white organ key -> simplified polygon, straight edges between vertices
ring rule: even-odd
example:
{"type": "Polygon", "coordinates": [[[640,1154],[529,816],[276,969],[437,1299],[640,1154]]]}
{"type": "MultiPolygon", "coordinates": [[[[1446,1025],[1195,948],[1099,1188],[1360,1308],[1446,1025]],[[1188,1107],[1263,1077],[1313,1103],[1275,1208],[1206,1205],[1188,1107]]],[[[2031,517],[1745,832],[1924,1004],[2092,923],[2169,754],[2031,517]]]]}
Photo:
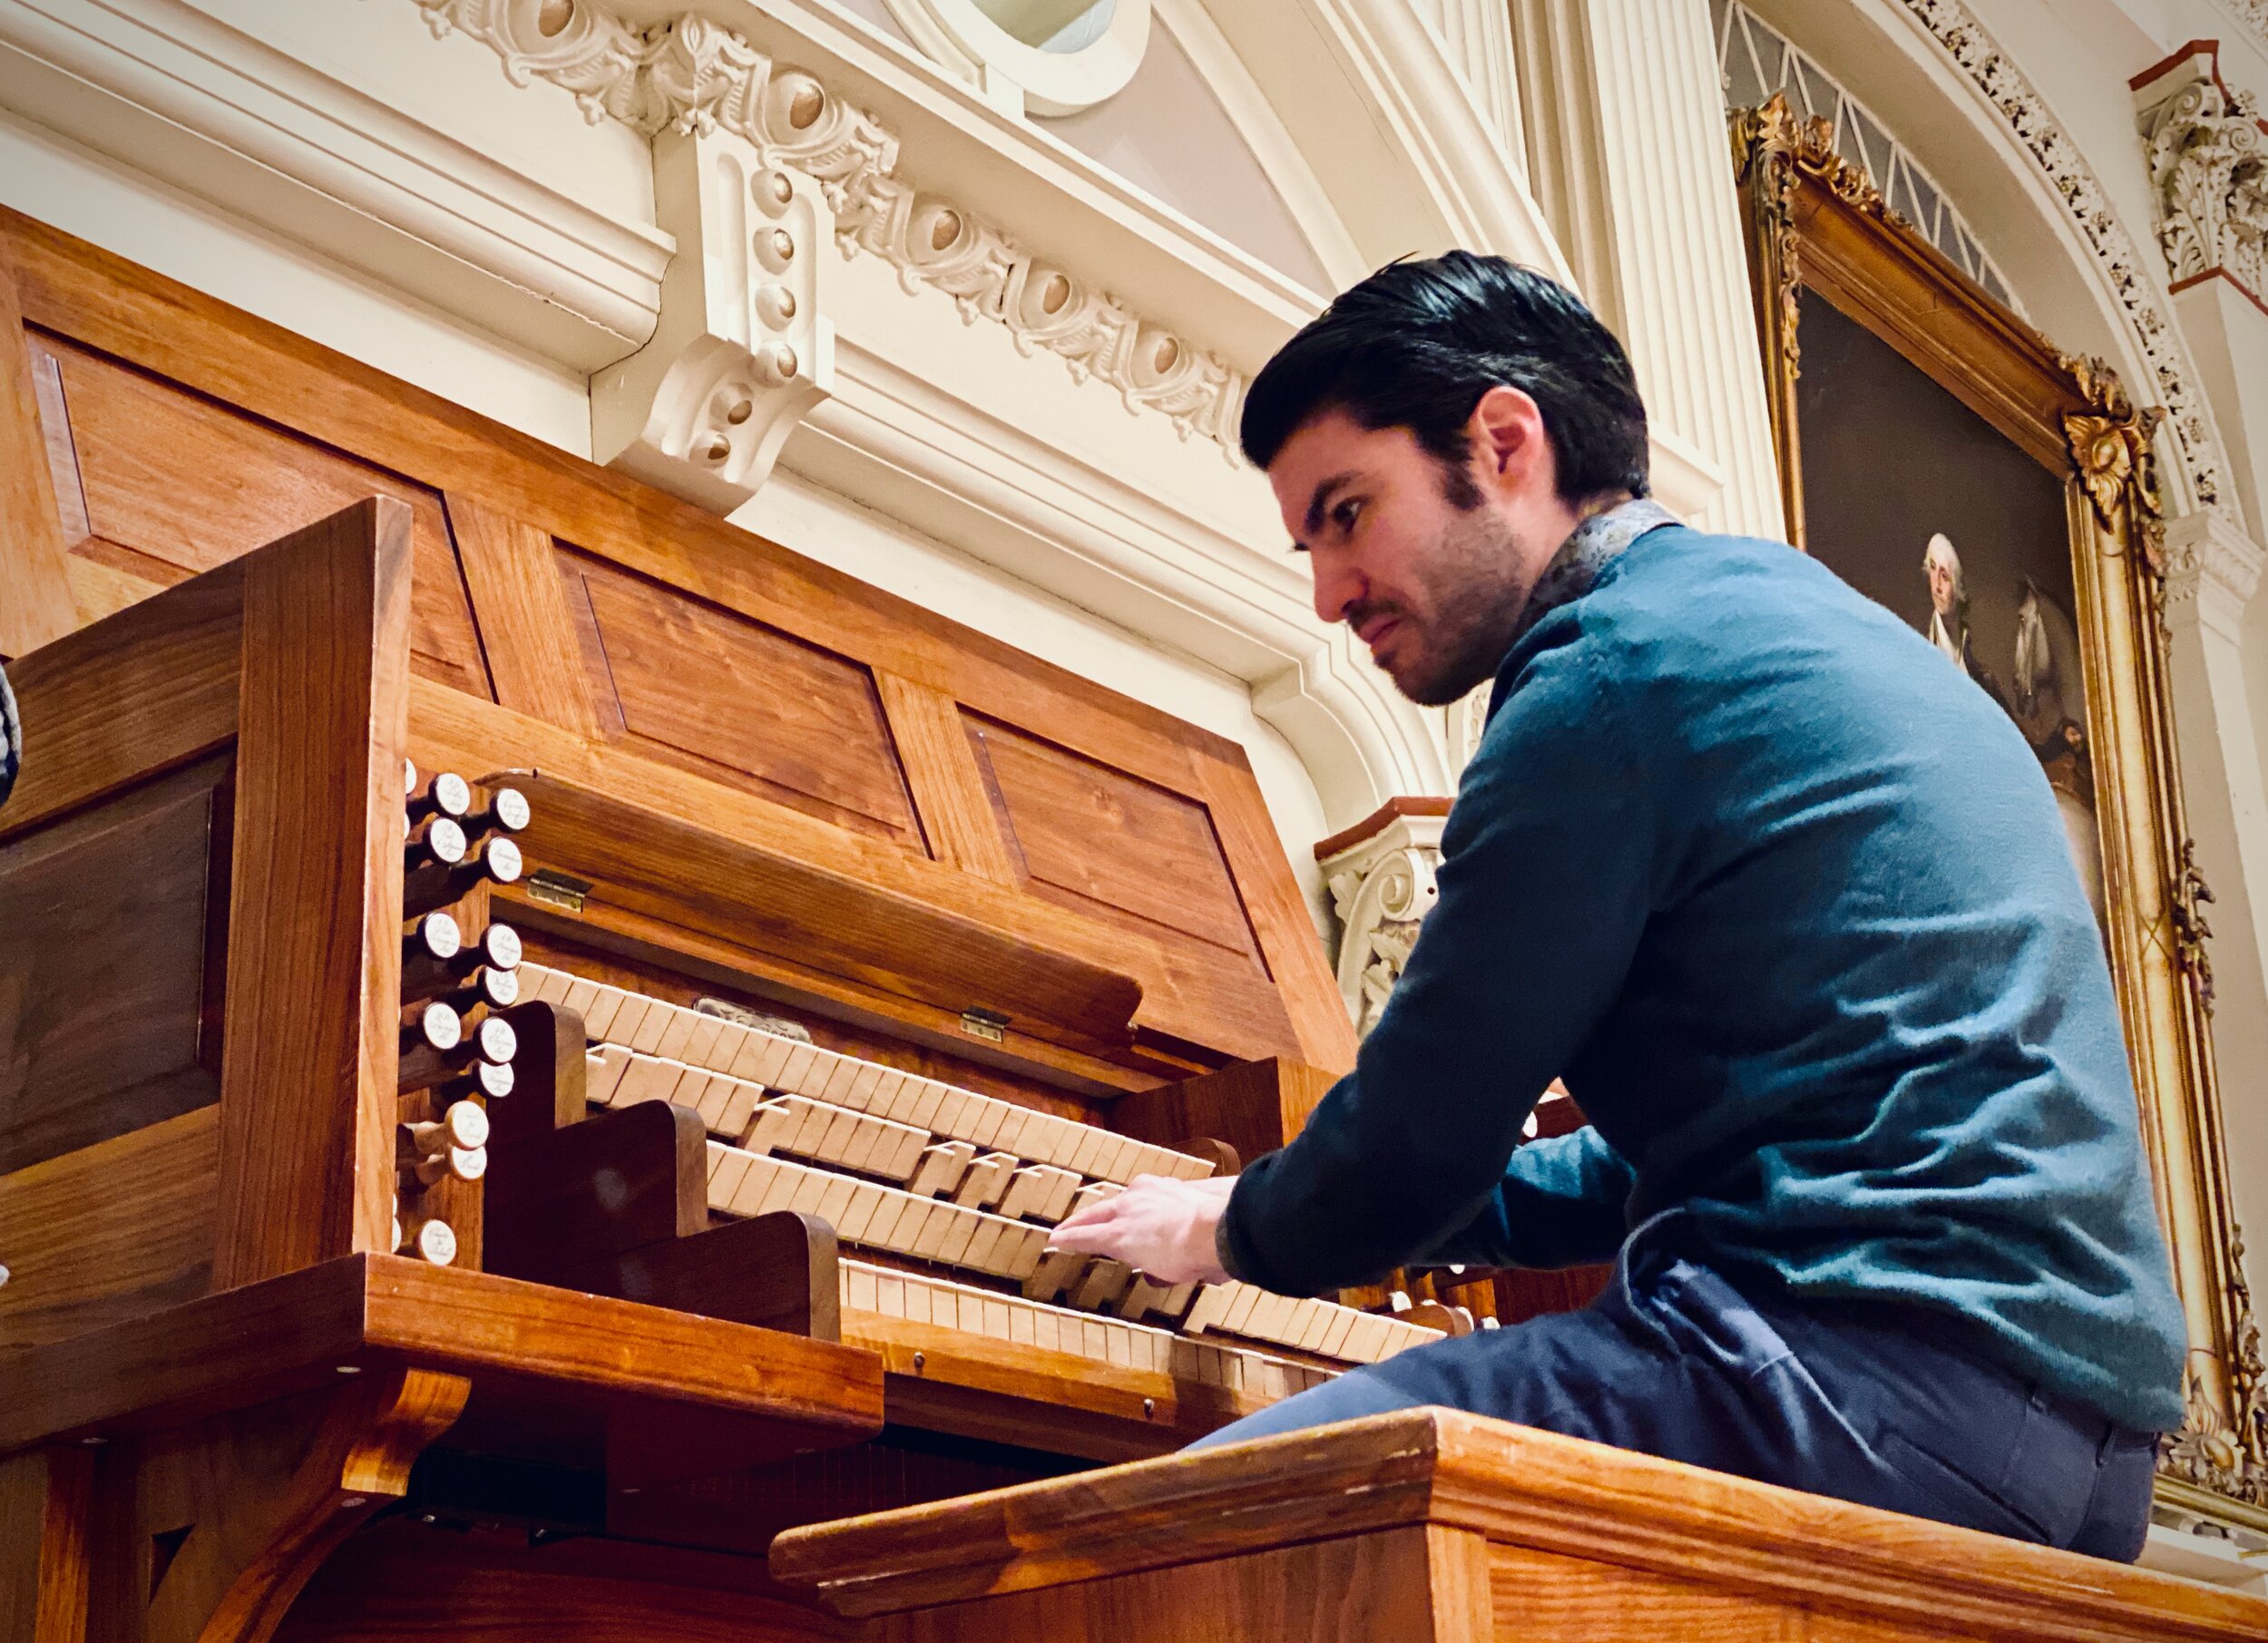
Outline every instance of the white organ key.
{"type": "Polygon", "coordinates": [[[1266,1293],[1254,1286],[1239,1283],[1234,1286],[1232,1294],[1218,1327],[1226,1333],[1243,1333],[1266,1293]]]}
{"type": "Polygon", "coordinates": [[[783,1042],[777,1036],[751,1029],[742,1028],[742,1036],[725,1069],[730,1075],[754,1082],[762,1082],[759,1069],[774,1045],[783,1042]]]}
{"type": "Polygon", "coordinates": [[[976,1159],[954,1195],[955,1202],[971,1208],[989,1208],[996,1205],[1006,1190],[1011,1175],[1018,1161],[1012,1155],[1003,1152],[990,1152],[976,1159]]]}
{"type": "Polygon", "coordinates": [[[954,1140],[930,1146],[920,1155],[919,1163],[911,1181],[910,1190],[925,1197],[950,1192],[957,1186],[974,1158],[974,1149],[968,1142],[954,1140]]]}
{"type": "Polygon", "coordinates": [[[807,1072],[821,1051],[815,1045],[797,1042],[789,1051],[777,1075],[767,1081],[774,1088],[791,1093],[804,1094],[807,1072]]]}
{"type": "Polygon", "coordinates": [[[743,1081],[718,1073],[717,1078],[724,1091],[720,1110],[710,1127],[714,1132],[738,1138],[747,1130],[757,1101],[762,1093],[758,1087],[743,1081]]]}
{"type": "Polygon", "coordinates": [[[1032,1273],[1024,1282],[1022,1292],[1026,1298],[1041,1302],[1052,1301],[1061,1296],[1075,1286],[1090,1257],[1066,1250],[1045,1250],[1032,1273]]]}
{"type": "Polygon", "coordinates": [[[1133,1276],[1131,1269],[1121,1262],[1106,1257],[1095,1260],[1081,1279],[1072,1298],[1072,1305],[1080,1311],[1098,1311],[1110,1306],[1121,1296],[1133,1276]]]}
{"type": "Polygon", "coordinates": [[[611,1104],[620,1107],[666,1098],[673,1090],[680,1068],[648,1054],[632,1053],[621,1081],[617,1085],[611,1104]]]}
{"type": "Polygon", "coordinates": [[[708,1202],[711,1209],[728,1209],[732,1204],[751,1161],[748,1155],[737,1149],[710,1142],[706,1149],[709,1167],[708,1202]]]}
{"type": "Polygon", "coordinates": [[[646,1009],[626,1041],[632,1049],[649,1054],[658,1054],[663,1038],[674,1025],[678,1012],[675,1006],[660,1000],[649,1000],[646,1009]]]}
{"type": "Polygon", "coordinates": [[[846,1098],[849,1104],[861,1110],[872,1110],[872,1101],[885,1069],[876,1063],[861,1063],[846,1098]]]}
{"type": "Polygon", "coordinates": [[[1031,1165],[1013,1173],[998,1212],[1010,1218],[1033,1218],[1051,1223],[1062,1219],[1080,1182],[1077,1174],[1049,1164],[1031,1165]]]}
{"type": "Polygon", "coordinates": [[[1391,1320],[1380,1315],[1364,1312],[1358,1316],[1342,1345],[1340,1355],[1355,1363],[1375,1363],[1385,1354],[1391,1320]]]}
{"type": "Polygon", "coordinates": [[[611,1105],[621,1080],[629,1066],[631,1052],[619,1045],[606,1044],[586,1054],[586,1100],[598,1104],[611,1105]]]}
{"type": "Polygon", "coordinates": [[[991,1143],[998,1149],[1022,1156],[1021,1149],[1022,1136],[1039,1115],[1019,1106],[1008,1105],[991,1143]]]}
{"type": "Polygon", "coordinates": [[[855,1182],[849,1203],[836,1229],[838,1237],[846,1242],[865,1242],[875,1217],[884,1203],[883,1189],[870,1181],[855,1182]]]}
{"type": "Polygon", "coordinates": [[[719,1070],[712,1051],[726,1024],[721,1018],[692,1011],[693,1024],[678,1056],[689,1064],[714,1071],[719,1070]]]}
{"type": "Polygon", "coordinates": [[[872,1312],[879,1310],[877,1293],[879,1274],[876,1270],[850,1263],[844,1263],[841,1267],[841,1304],[847,1308],[872,1312]]]}
{"type": "Polygon", "coordinates": [[[1207,1284],[1199,1287],[1191,1308],[1182,1320],[1181,1328],[1186,1334],[1196,1335],[1217,1327],[1233,1296],[1231,1292],[1237,1286],[1207,1284]]]}
{"type": "Polygon", "coordinates": [[[653,1053],[671,1060],[683,1061],[683,1050],[701,1018],[691,1012],[677,1005],[669,1005],[661,1032],[654,1043],[653,1053]]]}
{"type": "Polygon", "coordinates": [[[993,1252],[1007,1224],[986,1218],[979,1220],[973,1229],[969,1243],[954,1264],[981,1271],[992,1271],[993,1252]]]}
{"type": "Polygon", "coordinates": [[[967,1093],[933,1081],[924,1081],[924,1085],[915,1107],[912,1121],[931,1131],[967,1139],[962,1115],[970,1099],[967,1093]]]}
{"type": "Polygon", "coordinates": [[[1321,1355],[1331,1357],[1344,1357],[1344,1348],[1356,1320],[1362,1315],[1356,1309],[1342,1306],[1331,1308],[1329,1322],[1315,1349],[1321,1355]]]}
{"type": "Polygon", "coordinates": [[[1087,1127],[1080,1136],[1066,1165],[1084,1176],[1091,1176],[1096,1173],[1094,1164],[1108,1137],[1107,1132],[1087,1127]]]}
{"type": "Polygon", "coordinates": [[[819,1093],[819,1098],[838,1105],[854,1106],[849,1097],[866,1064],[847,1056],[839,1058],[825,1087],[819,1093]]]}
{"type": "Polygon", "coordinates": [[[752,1069],[743,1075],[768,1088],[777,1086],[779,1075],[800,1046],[796,1041],[777,1034],[759,1033],[753,1035],[760,1041],[752,1069]]]}
{"type": "Polygon", "coordinates": [[[540,980],[541,991],[535,994],[541,1001],[553,1002],[580,1015],[586,1015],[590,1005],[596,1001],[599,991],[597,983],[570,976],[562,972],[547,971],[540,980]]]}
{"type": "Polygon", "coordinates": [[[1097,1181],[1081,1188],[1073,1195],[1072,1211],[1081,1210],[1118,1196],[1125,1188],[1117,1183],[1097,1181]]]}
{"type": "Polygon", "coordinates": [[[595,996],[583,1014],[587,1037],[593,1041],[611,1040],[611,1030],[630,1003],[630,996],[621,990],[600,983],[595,988],[595,996]]]}
{"type": "Polygon", "coordinates": [[[1169,1313],[1173,1310],[1169,1303],[1176,1287],[1164,1285],[1147,1275],[1138,1275],[1115,1306],[1118,1315],[1131,1321],[1139,1321],[1152,1312],[1169,1313]]]}

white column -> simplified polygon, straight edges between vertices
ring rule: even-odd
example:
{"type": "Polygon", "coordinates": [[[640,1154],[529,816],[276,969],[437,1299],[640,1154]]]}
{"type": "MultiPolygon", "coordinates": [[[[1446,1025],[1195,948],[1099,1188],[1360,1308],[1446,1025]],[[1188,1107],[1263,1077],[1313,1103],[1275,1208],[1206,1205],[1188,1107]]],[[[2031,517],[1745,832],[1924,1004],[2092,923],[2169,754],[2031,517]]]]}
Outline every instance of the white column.
{"type": "Polygon", "coordinates": [[[1520,140],[1521,122],[1509,9],[1504,0],[1417,0],[1418,9],[1433,30],[1475,101],[1497,130],[1516,169],[1525,169],[1520,140]]]}
{"type": "Polygon", "coordinates": [[[2171,521],[2166,530],[2166,605],[2175,713],[2187,808],[2199,866],[2215,899],[2208,909],[2216,1002],[2213,1026],[2228,1162],[2236,1215],[2250,1235],[2247,1265],[2255,1277],[2268,1279],[2268,1015],[2260,1003],[2268,993],[2268,773],[2263,773],[2259,722],[2252,709],[2241,647],[2244,611],[2259,582],[2264,554],[2223,513],[2208,509],[2171,521]]]}
{"type": "Polygon", "coordinates": [[[1674,459],[1657,478],[1662,498],[1703,527],[1779,538],[1784,529],[1729,145],[1707,0],[1512,0],[1531,184],[1590,300],[1628,347],[1659,442],[1674,459]]]}

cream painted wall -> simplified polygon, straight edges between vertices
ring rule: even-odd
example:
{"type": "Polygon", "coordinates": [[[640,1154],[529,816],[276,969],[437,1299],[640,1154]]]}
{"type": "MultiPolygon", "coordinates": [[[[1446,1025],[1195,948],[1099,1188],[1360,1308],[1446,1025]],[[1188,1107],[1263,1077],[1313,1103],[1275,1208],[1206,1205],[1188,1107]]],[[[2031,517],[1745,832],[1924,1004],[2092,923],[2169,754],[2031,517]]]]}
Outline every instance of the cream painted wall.
{"type": "Polygon", "coordinates": [[[279,235],[222,215],[207,203],[0,109],[0,202],[577,455],[590,454],[588,386],[580,373],[529,354],[395,289],[385,289],[279,235]]]}
{"type": "Polygon", "coordinates": [[[1038,120],[1039,125],[1325,298],[1334,289],[1317,255],[1250,148],[1172,30],[1161,23],[1154,26],[1148,53],[1133,79],[1119,94],[1077,114],[1038,120]]]}

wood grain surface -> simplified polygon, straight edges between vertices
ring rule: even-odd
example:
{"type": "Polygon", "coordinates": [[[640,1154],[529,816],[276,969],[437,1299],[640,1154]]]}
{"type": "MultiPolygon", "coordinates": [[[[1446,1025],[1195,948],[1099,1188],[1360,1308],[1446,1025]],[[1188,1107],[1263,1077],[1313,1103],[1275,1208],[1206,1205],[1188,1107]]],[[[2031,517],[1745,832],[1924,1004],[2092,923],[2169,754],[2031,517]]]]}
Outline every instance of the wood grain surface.
{"type": "Polygon", "coordinates": [[[233,565],[165,592],[54,641],[8,668],[20,711],[27,758],[0,819],[0,841],[21,836],[63,814],[227,745],[239,729],[242,567],[233,565]]]}
{"type": "Polygon", "coordinates": [[[0,659],[18,657],[73,631],[78,620],[66,567],[65,545],[35,393],[30,347],[10,256],[0,245],[0,659]]]}
{"type": "Polygon", "coordinates": [[[16,1354],[9,1362],[10,1399],[0,1401],[0,1455],[45,1441],[146,1430],[333,1383],[337,1364],[406,1363],[442,1373],[548,1387],[565,1406],[594,1411],[665,1404],[697,1424],[700,1412],[772,1422],[783,1437],[813,1448],[856,1441],[882,1426],[882,1366],[872,1354],[833,1344],[394,1257],[360,1255],[341,1258],[16,1354]]]}
{"type": "MultiPolygon", "coordinates": [[[[1703,1594],[1696,1616],[1729,1594],[1762,1601],[1768,1610],[1833,1615],[1853,1637],[1871,1624],[1891,1637],[1974,1636],[2103,1640],[2254,1639],[2268,1630],[2268,1601],[2134,1569],[1755,1482],[1457,1412],[1429,1408],[786,1533],[772,1548],[773,1571],[788,1583],[813,1586],[843,1613],[899,1613],[1142,1570],[1228,1560],[1293,1542],[1429,1524],[1484,1535],[1496,1560],[1510,1547],[1690,1584],[1703,1594]]],[[[1515,1635],[1590,1637],[1574,1628],[1515,1635]]],[[[1667,1613],[1658,1635],[1678,1635],[1674,1614],[1667,1613]]],[[[1499,1587],[1520,1578],[1513,1558],[1499,1587]]]]}
{"type": "Polygon", "coordinates": [[[195,1298],[210,1288],[214,1235],[214,1188],[218,1166],[219,1107],[208,1105],[0,1177],[0,1251],[5,1251],[11,1276],[0,1289],[0,1350],[54,1341],[195,1298]]]}
{"type": "Polygon", "coordinates": [[[0,1171],[13,1170],[215,1101],[217,1044],[207,1044],[209,949],[220,940],[220,908],[209,905],[209,892],[228,846],[227,760],[214,758],[0,846],[0,1171]]]}
{"type": "Polygon", "coordinates": [[[361,1249],[391,1248],[399,1006],[402,777],[406,709],[410,513],[400,503],[374,497],[246,558],[227,995],[215,1283],[243,1284],[361,1249]]]}
{"type": "Polygon", "coordinates": [[[6,1643],[85,1643],[91,1569],[90,1542],[94,1455],[81,1445],[28,1450],[0,1461],[0,1638],[6,1643]]]}
{"type": "MultiPolygon", "coordinates": [[[[747,806],[805,824],[790,848],[811,863],[838,861],[845,842],[938,872],[938,896],[1019,941],[1061,945],[1060,928],[1080,930],[1078,955],[1137,977],[1146,995],[1135,1060],[1172,1073],[1220,1058],[1290,1052],[1328,1067],[1351,1052],[1328,967],[1250,771],[1234,744],[789,552],[632,481],[585,464],[23,218],[0,214],[0,240],[19,269],[25,315],[56,360],[93,529],[73,562],[119,582],[88,592],[104,609],[177,569],[203,565],[353,494],[389,494],[413,509],[413,667],[471,709],[489,699],[484,646],[503,691],[570,747],[587,751],[593,729],[581,700],[624,713],[622,745],[688,778],[679,813],[739,826],[747,806]],[[1047,885],[1022,885],[976,768],[934,735],[975,717],[1041,743],[1103,797],[1105,826],[1082,843],[1073,810],[1061,810],[1047,885]],[[1185,855],[1204,883],[1165,890],[1123,856],[1136,846],[1185,855]],[[579,585],[604,584],[611,615],[545,582],[544,559],[583,565],[579,585]],[[886,676],[927,711],[921,724],[879,699],[886,676]],[[1052,895],[1090,910],[1065,926],[1052,895]],[[461,625],[472,587],[483,631],[461,625]],[[568,657],[582,662],[581,681],[562,686],[568,657]],[[163,440],[127,437],[143,425],[171,430],[163,440]],[[244,486],[243,507],[227,505],[228,484],[244,486]]],[[[528,768],[536,749],[474,737],[494,768],[528,768]]],[[[817,973],[816,992],[842,991],[844,977],[817,973]]]]}
{"type": "Polygon", "coordinates": [[[498,703],[583,737],[596,738],[600,727],[565,592],[557,545],[549,533],[501,513],[474,496],[459,493],[445,498],[448,520],[463,567],[498,703]]]}
{"type": "Polygon", "coordinates": [[[1083,1643],[1146,1643],[1167,1638],[1184,1643],[1485,1643],[1494,1638],[1483,1559],[1477,1556],[1478,1537],[1412,1526],[1373,1534],[1262,1550],[1242,1557],[1080,1581],[1013,1594],[979,1604],[957,1604],[893,1616],[878,1631],[886,1643],[1002,1643],[1075,1638],[1083,1643]],[[1467,1565],[1482,1564],[1478,1580],[1467,1565]]]}
{"type": "Polygon", "coordinates": [[[55,338],[44,342],[59,373],[90,535],[73,554],[161,577],[198,574],[315,523],[369,495],[387,496],[410,509],[414,582],[410,631],[414,664],[426,676],[484,697],[490,690],[462,575],[437,494],[378,467],[345,455],[55,338]]]}

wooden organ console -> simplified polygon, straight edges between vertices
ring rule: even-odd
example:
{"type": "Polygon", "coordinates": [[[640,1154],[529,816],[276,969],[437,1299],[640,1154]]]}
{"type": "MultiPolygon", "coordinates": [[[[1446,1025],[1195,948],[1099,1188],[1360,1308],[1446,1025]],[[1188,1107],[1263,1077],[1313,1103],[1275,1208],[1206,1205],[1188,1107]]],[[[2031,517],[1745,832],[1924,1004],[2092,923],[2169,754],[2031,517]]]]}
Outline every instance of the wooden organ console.
{"type": "MultiPolygon", "coordinates": [[[[1333,1618],[1204,1579],[1070,1622],[1061,1636],[1480,1636],[1486,1589],[1410,1557],[1448,1532],[1409,1483],[1413,1427],[1270,1462],[1158,1457],[1269,1401],[1503,1310],[1479,1274],[1330,1299],[1182,1285],[1046,1251],[1048,1226],[1143,1172],[1202,1178],[1285,1142],[1354,1051],[1349,1023],[1248,767],[1236,747],[17,217],[0,212],[0,634],[24,715],[26,762],[0,834],[0,1643],[236,1643],[389,1637],[806,1639],[863,1636],[861,1613],[907,1636],[1055,1637],[1047,1607],[992,1613],[987,1594],[1251,1554],[1261,1541],[1400,1533],[1333,1618]],[[894,1509],[924,1524],[919,1574],[861,1568],[896,1531],[799,1528],[894,1509]],[[1053,1536],[1041,1574],[1009,1524],[1028,1494],[1053,1536]],[[1365,1609],[1377,1569],[1404,1569],[1419,1584],[1365,1609]]],[[[2136,1577],[2187,1637],[2234,1638],[2268,1610],[2136,1577]]],[[[1637,1464],[1583,1445],[1562,1467],[1637,1464]]],[[[1536,1637],[1609,1636],[1581,1616],[1536,1637]]]]}

